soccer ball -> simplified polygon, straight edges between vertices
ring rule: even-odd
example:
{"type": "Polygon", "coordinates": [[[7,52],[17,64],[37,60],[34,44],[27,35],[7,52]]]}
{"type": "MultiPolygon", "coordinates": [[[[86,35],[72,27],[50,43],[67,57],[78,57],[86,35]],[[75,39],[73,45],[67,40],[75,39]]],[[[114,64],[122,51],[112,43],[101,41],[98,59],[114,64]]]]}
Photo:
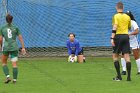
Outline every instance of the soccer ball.
{"type": "Polygon", "coordinates": [[[71,57],[70,59],[70,63],[71,61],[73,64],[74,60],[74,57],[71,57]]]}

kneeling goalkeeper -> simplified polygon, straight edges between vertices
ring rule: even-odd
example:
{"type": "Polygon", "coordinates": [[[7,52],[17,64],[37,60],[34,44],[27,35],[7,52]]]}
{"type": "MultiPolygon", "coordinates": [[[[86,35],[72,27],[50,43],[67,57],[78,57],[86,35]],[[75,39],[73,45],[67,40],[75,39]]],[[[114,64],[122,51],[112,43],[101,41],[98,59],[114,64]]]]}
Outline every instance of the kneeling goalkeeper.
{"type": "Polygon", "coordinates": [[[73,33],[71,33],[68,35],[69,39],[70,40],[67,40],[66,44],[67,42],[67,46],[69,57],[68,58],[68,62],[70,62],[70,58],[73,57],[74,57],[74,61],[77,62],[85,62],[85,58],[83,56],[83,50],[80,46],[79,42],[76,38],[75,40],[75,34],[73,33]]]}

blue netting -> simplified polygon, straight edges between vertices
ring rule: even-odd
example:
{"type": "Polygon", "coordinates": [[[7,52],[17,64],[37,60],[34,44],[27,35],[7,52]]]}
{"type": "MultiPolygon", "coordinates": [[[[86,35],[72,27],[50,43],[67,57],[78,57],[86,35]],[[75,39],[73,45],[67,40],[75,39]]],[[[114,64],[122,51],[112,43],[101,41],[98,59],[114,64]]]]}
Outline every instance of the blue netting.
{"type": "MultiPolygon", "coordinates": [[[[9,3],[8,8],[10,12],[14,17],[14,21],[16,25],[18,25],[21,30],[24,37],[26,47],[62,47],[66,46],[66,42],[68,33],[72,32],[76,34],[76,38],[80,41],[82,46],[84,47],[105,46],[110,46],[110,38],[112,26],[111,24],[112,20],[112,16],[116,13],[115,7],[116,3],[121,0],[9,0],[9,3]]],[[[140,26],[140,4],[139,0],[122,0],[125,6],[125,11],[127,10],[131,10],[135,16],[138,23],[140,26]]]]}

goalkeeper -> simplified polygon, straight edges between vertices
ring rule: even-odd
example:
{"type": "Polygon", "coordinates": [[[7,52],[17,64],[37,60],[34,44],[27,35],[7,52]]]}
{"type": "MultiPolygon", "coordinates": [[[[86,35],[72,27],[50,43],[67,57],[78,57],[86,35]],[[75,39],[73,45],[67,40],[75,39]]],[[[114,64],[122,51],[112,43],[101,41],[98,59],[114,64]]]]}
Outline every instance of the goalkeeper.
{"type": "Polygon", "coordinates": [[[66,44],[67,42],[67,46],[69,57],[68,58],[68,62],[70,62],[70,58],[73,57],[74,57],[74,61],[77,62],[85,62],[85,59],[83,55],[83,50],[80,46],[79,42],[76,38],[75,40],[75,34],[73,33],[71,33],[68,35],[69,39],[70,40],[67,40],[66,44]]]}

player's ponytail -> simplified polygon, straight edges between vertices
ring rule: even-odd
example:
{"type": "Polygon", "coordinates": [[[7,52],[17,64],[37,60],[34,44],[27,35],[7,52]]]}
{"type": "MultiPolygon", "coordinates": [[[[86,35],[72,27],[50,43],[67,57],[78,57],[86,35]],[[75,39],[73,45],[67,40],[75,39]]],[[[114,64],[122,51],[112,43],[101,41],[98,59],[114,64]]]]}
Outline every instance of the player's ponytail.
{"type": "Polygon", "coordinates": [[[127,11],[126,13],[131,19],[132,20],[136,21],[131,11],[127,11]]]}

